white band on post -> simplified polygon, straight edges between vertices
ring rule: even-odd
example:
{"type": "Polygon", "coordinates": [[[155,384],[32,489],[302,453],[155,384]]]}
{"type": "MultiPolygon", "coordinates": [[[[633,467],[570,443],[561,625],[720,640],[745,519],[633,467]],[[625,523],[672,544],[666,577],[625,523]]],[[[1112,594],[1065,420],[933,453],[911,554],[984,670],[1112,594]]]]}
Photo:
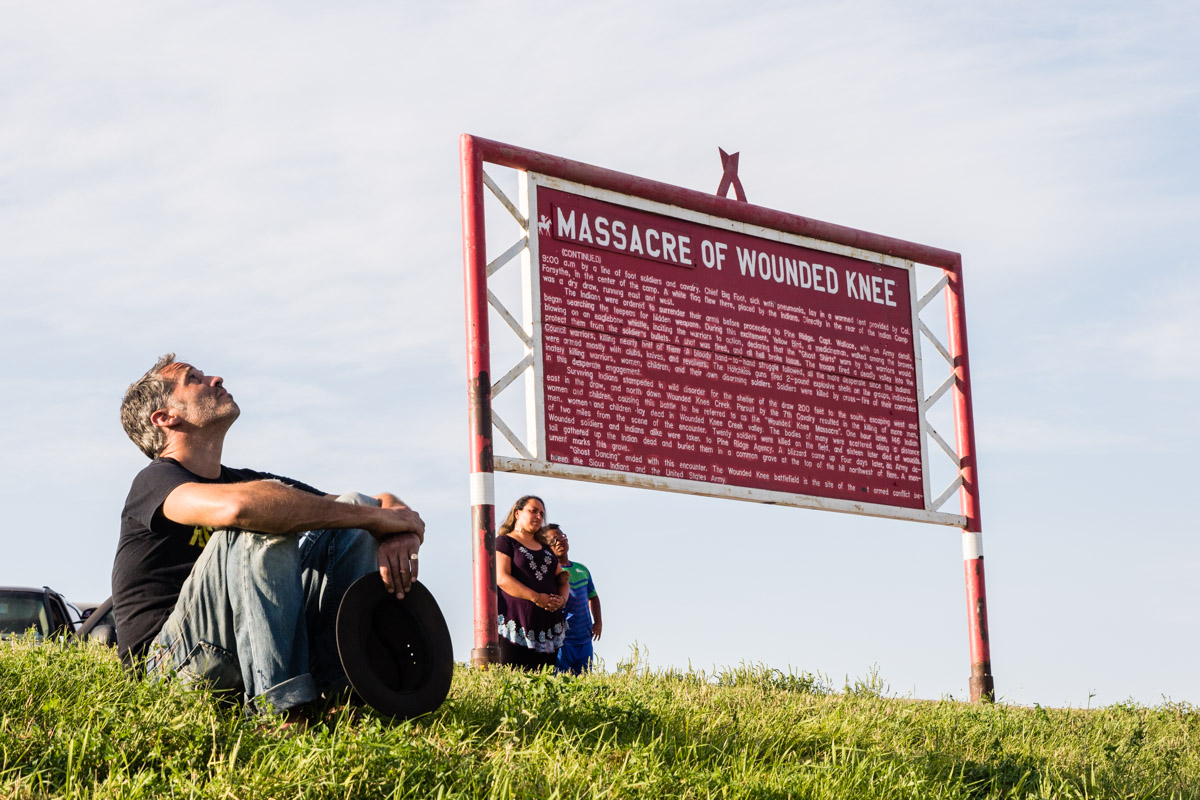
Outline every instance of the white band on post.
{"type": "Polygon", "coordinates": [[[962,535],[962,544],[964,561],[978,559],[983,557],[982,532],[970,532],[964,531],[962,535]]]}
{"type": "Polygon", "coordinates": [[[495,505],[494,478],[494,472],[476,472],[470,474],[470,501],[472,506],[487,505],[495,505]]]}

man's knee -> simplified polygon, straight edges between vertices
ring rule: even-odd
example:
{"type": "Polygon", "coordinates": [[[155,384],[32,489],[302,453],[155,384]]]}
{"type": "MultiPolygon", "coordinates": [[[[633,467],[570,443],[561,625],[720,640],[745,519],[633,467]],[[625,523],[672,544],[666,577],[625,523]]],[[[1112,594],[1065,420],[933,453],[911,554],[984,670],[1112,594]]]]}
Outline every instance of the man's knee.
{"type": "Polygon", "coordinates": [[[237,545],[248,551],[266,554],[273,558],[293,556],[297,548],[297,539],[295,535],[279,534],[271,534],[248,531],[236,531],[237,545]]]}
{"type": "Polygon", "coordinates": [[[289,564],[299,565],[296,536],[269,534],[237,529],[217,529],[210,534],[202,554],[193,567],[190,580],[198,575],[211,573],[214,568],[220,575],[235,570],[239,564],[267,564],[270,568],[285,567],[289,564]]]}
{"type": "Polygon", "coordinates": [[[269,534],[235,529],[214,531],[210,546],[216,543],[218,551],[215,555],[226,565],[230,574],[246,570],[250,573],[243,577],[253,580],[296,574],[300,566],[300,555],[296,537],[291,535],[269,534]]]}
{"type": "Polygon", "coordinates": [[[377,507],[381,505],[381,501],[374,497],[358,492],[348,492],[336,498],[337,502],[359,505],[373,506],[377,507]]]}

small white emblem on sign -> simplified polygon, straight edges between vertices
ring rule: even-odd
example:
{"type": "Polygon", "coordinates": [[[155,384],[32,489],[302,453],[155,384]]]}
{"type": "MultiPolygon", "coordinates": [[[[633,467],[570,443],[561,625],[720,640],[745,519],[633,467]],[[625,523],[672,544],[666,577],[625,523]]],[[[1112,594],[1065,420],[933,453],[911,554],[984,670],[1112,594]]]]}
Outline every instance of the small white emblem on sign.
{"type": "Polygon", "coordinates": [[[540,218],[538,223],[539,233],[547,234],[550,232],[551,224],[551,219],[547,216],[543,214],[540,218]]]}

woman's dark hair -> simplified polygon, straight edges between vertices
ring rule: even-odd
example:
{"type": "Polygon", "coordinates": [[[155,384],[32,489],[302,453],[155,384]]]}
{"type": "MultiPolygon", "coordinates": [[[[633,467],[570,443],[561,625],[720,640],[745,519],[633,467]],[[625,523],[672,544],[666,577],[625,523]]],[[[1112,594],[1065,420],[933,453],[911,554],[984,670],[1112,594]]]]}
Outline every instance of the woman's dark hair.
{"type": "Polygon", "coordinates": [[[540,497],[533,495],[526,495],[519,498],[514,504],[503,521],[497,529],[497,536],[505,536],[510,534],[514,529],[518,512],[524,509],[525,505],[531,500],[536,500],[543,505],[543,510],[545,507],[545,503],[540,497]]]}

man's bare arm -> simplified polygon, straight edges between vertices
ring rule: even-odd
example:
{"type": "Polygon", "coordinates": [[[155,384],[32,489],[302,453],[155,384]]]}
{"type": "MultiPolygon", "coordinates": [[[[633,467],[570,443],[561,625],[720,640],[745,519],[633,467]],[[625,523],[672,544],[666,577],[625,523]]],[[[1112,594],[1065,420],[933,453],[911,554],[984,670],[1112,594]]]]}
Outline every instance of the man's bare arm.
{"type": "Polygon", "coordinates": [[[365,506],[336,502],[333,498],[313,495],[275,481],[251,481],[231,484],[188,483],[180,485],[169,494],[163,506],[164,516],[179,524],[208,526],[215,529],[232,528],[282,535],[323,528],[363,528],[380,540],[398,533],[414,533],[423,541],[424,523],[416,512],[399,503],[384,502],[384,507],[365,506]]]}

